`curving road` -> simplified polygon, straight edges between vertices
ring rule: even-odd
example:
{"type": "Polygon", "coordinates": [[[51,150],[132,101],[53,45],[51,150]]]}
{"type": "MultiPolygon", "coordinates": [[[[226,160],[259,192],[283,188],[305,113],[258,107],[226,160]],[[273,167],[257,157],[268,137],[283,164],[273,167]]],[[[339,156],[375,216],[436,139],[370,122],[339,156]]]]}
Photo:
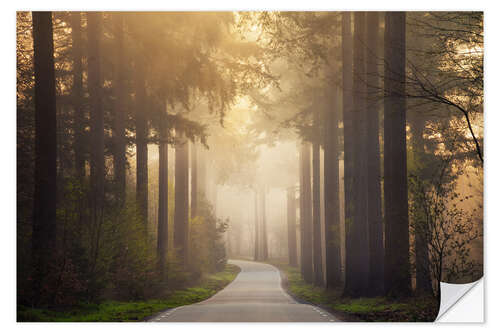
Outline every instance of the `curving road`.
{"type": "Polygon", "coordinates": [[[240,260],[230,260],[229,263],[239,266],[242,270],[235,279],[225,288],[210,298],[199,303],[167,310],[156,315],[149,321],[156,322],[322,322],[339,321],[335,317],[323,310],[312,305],[298,303],[282,289],[279,270],[272,265],[240,260]]]}

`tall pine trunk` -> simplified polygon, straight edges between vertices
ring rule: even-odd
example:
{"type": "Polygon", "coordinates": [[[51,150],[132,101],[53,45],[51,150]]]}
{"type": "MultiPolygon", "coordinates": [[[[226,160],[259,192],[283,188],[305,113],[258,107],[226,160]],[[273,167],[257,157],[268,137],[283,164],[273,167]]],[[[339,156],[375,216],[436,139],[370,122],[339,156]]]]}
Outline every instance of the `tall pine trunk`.
{"type": "Polygon", "coordinates": [[[355,12],[354,16],[353,81],[352,131],[355,134],[352,139],[354,176],[352,183],[352,205],[354,209],[352,219],[346,226],[346,279],[344,294],[353,297],[358,297],[366,295],[368,291],[369,275],[369,247],[367,218],[366,165],[366,110],[364,72],[364,56],[365,12],[355,12]]]}
{"type": "Polygon", "coordinates": [[[140,215],[144,223],[146,234],[147,236],[148,218],[148,148],[147,144],[148,140],[148,129],[146,103],[145,70],[142,59],[137,58],[136,61],[135,85],[136,93],[135,115],[136,127],[136,199],[138,206],[140,215]]]}
{"type": "Polygon", "coordinates": [[[167,115],[164,107],[160,112],[159,134],[160,138],[159,147],[159,190],[158,209],[157,244],[157,253],[159,270],[163,273],[165,270],[168,247],[168,136],[167,115]]]}
{"type": "Polygon", "coordinates": [[[189,145],[184,135],[181,134],[175,148],[175,194],[174,229],[174,247],[178,256],[179,261],[184,267],[188,267],[188,255],[189,201],[188,174],[189,176],[189,145]]]}
{"type": "Polygon", "coordinates": [[[102,22],[102,14],[98,12],[87,12],[88,24],[88,47],[89,51],[88,64],[88,81],[90,100],[91,147],[90,154],[90,185],[91,191],[90,195],[91,209],[92,234],[91,259],[91,271],[94,275],[99,254],[101,237],[101,229],[104,216],[104,189],[105,175],[104,152],[104,116],[102,102],[101,54],[102,22]]]}
{"type": "Polygon", "coordinates": [[[114,111],[113,132],[113,164],[114,178],[118,202],[123,206],[126,194],[126,143],[125,130],[126,108],[126,89],[125,85],[124,32],[123,15],[117,12],[113,16],[114,24],[115,44],[115,48],[117,52],[117,63],[114,67],[114,88],[114,92],[116,99],[113,110],[114,111]]]}
{"type": "Polygon", "coordinates": [[[44,281],[50,271],[51,258],[54,253],[56,242],[56,196],[57,190],[56,185],[57,169],[56,102],[53,35],[52,12],[33,12],[34,71],[35,77],[35,160],[34,181],[34,203],[33,220],[32,251],[34,304],[38,304],[42,297],[44,281]]]}
{"type": "MultiPolygon", "coordinates": [[[[320,146],[317,140],[312,145],[312,175],[313,179],[312,190],[312,223],[313,231],[312,235],[313,251],[313,261],[314,283],[315,285],[322,286],[324,282],[322,263],[321,215],[320,190],[320,146]]],[[[319,127],[319,110],[314,110],[314,126],[317,130],[319,127]]]]}
{"type": "Polygon", "coordinates": [[[266,190],[265,185],[262,189],[261,193],[261,199],[262,221],[262,260],[268,260],[269,257],[268,252],[268,242],[267,231],[266,210],[266,190]]]}
{"type": "Polygon", "coordinates": [[[258,262],[261,258],[260,243],[260,234],[258,210],[258,193],[256,189],[254,192],[254,210],[255,230],[255,234],[254,243],[255,241],[254,248],[254,260],[258,262]]]}
{"type": "Polygon", "coordinates": [[[198,197],[198,201],[202,201],[206,200],[207,178],[207,174],[206,157],[207,151],[204,147],[200,145],[197,156],[198,161],[197,166],[198,170],[197,175],[197,183],[198,197]]]}
{"type": "Polygon", "coordinates": [[[70,15],[71,32],[72,40],[73,82],[72,90],[73,106],[74,113],[73,118],[74,142],[75,169],[77,178],[81,184],[85,176],[85,151],[84,142],[85,114],[83,104],[83,71],[82,58],[83,54],[82,47],[82,37],[81,14],[80,12],[72,12],[70,15]]]}
{"type": "Polygon", "coordinates": [[[378,109],[379,75],[377,67],[377,59],[379,59],[377,52],[378,47],[379,25],[378,12],[368,12],[366,15],[366,72],[367,94],[367,104],[366,108],[367,130],[366,142],[367,148],[367,172],[368,216],[370,263],[369,293],[373,296],[379,296],[383,294],[384,290],[384,258],[383,227],[381,207],[381,172],[379,138],[379,122],[378,109]]]}
{"type": "Polygon", "coordinates": [[[384,85],[385,94],[384,105],[384,190],[385,212],[385,258],[384,269],[385,291],[388,296],[399,297],[409,296],[411,290],[410,279],[408,205],[406,151],[406,106],[405,93],[406,31],[405,27],[406,21],[404,12],[387,12],[385,16],[384,85]]]}
{"type": "Polygon", "coordinates": [[[342,16],[342,104],[344,135],[344,186],[345,234],[345,241],[346,245],[345,258],[345,274],[347,279],[348,274],[347,270],[350,269],[352,241],[348,235],[354,220],[354,199],[353,192],[354,170],[353,143],[353,138],[355,134],[353,131],[352,97],[353,81],[353,66],[352,62],[353,58],[351,26],[351,21],[352,13],[343,11],[342,16]]]}
{"type": "Polygon", "coordinates": [[[197,159],[198,151],[197,146],[194,142],[191,146],[191,218],[197,217],[198,213],[198,198],[199,194],[198,187],[198,157],[197,159]]]}
{"type": "Polygon", "coordinates": [[[295,191],[295,187],[291,187],[287,189],[287,219],[288,241],[288,253],[289,265],[293,267],[297,267],[297,257],[296,222],[295,191]]]}
{"type": "Polygon", "coordinates": [[[325,214],[325,236],[326,288],[340,287],[341,281],[340,226],[339,178],[339,142],[338,119],[340,100],[340,91],[335,87],[335,92],[333,100],[330,104],[334,106],[328,110],[326,116],[324,162],[324,192],[325,214]]]}
{"type": "Polygon", "coordinates": [[[311,149],[309,143],[302,143],[301,162],[301,219],[300,223],[301,229],[301,269],[303,277],[306,282],[313,283],[313,264],[312,241],[312,229],[311,184],[311,149]]]}

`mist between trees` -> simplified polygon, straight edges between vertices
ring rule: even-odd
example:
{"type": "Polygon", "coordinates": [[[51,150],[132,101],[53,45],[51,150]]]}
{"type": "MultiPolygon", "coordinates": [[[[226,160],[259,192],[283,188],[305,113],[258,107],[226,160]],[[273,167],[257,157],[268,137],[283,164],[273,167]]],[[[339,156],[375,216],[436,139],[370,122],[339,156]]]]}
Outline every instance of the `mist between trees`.
{"type": "Polygon", "coordinates": [[[17,12],[17,292],[19,305],[64,306],[107,299],[145,299],[163,296],[209,273],[224,269],[228,257],[262,261],[279,258],[300,269],[303,280],[353,298],[382,296],[397,299],[418,295],[439,296],[439,282],[471,282],[482,276],[483,124],[483,15],[479,12],[151,12],[17,12]]]}

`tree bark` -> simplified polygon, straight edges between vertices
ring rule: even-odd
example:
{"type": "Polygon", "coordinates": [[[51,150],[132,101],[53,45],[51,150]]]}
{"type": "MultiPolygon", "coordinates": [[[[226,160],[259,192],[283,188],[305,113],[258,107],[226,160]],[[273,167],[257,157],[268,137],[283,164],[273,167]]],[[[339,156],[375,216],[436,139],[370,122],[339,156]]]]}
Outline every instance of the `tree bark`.
{"type": "Polygon", "coordinates": [[[262,221],[262,260],[266,261],[269,257],[268,252],[268,242],[267,231],[266,210],[266,192],[265,185],[262,189],[261,199],[262,221]]]}
{"type": "Polygon", "coordinates": [[[54,51],[52,17],[52,12],[33,12],[34,71],[35,77],[35,159],[34,182],[34,201],[32,247],[32,255],[34,271],[33,278],[34,303],[38,304],[42,297],[44,281],[50,271],[51,258],[54,253],[56,245],[56,217],[57,139],[55,75],[53,55],[54,51]]]}
{"type": "Polygon", "coordinates": [[[145,72],[144,64],[142,63],[143,59],[136,59],[136,88],[136,103],[135,107],[136,111],[136,190],[136,199],[138,206],[140,215],[144,224],[146,233],[147,235],[148,221],[148,149],[147,145],[148,141],[148,131],[146,103],[145,72]]]}
{"type": "Polygon", "coordinates": [[[354,192],[353,187],[354,177],[354,173],[353,138],[355,134],[353,131],[353,98],[352,94],[353,84],[353,57],[351,23],[351,12],[342,12],[342,98],[343,104],[342,109],[343,115],[344,137],[344,186],[345,234],[345,241],[346,245],[345,258],[345,271],[346,279],[353,274],[347,272],[350,268],[351,256],[353,253],[351,250],[353,246],[351,238],[348,236],[354,221],[354,192]]]}
{"type": "Polygon", "coordinates": [[[207,179],[207,175],[206,158],[207,150],[202,146],[200,146],[198,150],[198,157],[197,155],[198,163],[197,181],[198,197],[198,201],[202,201],[206,200],[207,179]]]}
{"type": "MultiPolygon", "coordinates": [[[[313,179],[312,190],[312,223],[313,231],[312,235],[313,253],[313,262],[314,284],[321,287],[324,283],[322,263],[321,215],[320,192],[320,145],[316,140],[312,145],[312,175],[313,179]]],[[[314,110],[314,124],[315,128],[319,129],[319,110],[314,110]]]]}
{"type": "Polygon", "coordinates": [[[179,261],[184,267],[188,267],[188,241],[189,219],[189,198],[188,194],[189,156],[189,145],[184,135],[181,135],[179,141],[176,145],[175,152],[175,201],[174,224],[174,247],[178,256],[179,261]]]}
{"type": "Polygon", "coordinates": [[[165,107],[160,112],[159,135],[160,133],[159,152],[159,189],[158,210],[157,251],[158,263],[160,272],[165,272],[168,247],[168,130],[165,107]]]}
{"type": "Polygon", "coordinates": [[[386,295],[396,297],[404,297],[409,295],[411,290],[410,277],[409,248],[408,204],[407,181],[406,140],[406,110],[405,89],[405,64],[406,60],[405,25],[405,12],[387,12],[385,16],[385,52],[384,88],[385,92],[384,107],[384,189],[385,211],[385,256],[384,275],[386,295]]]}
{"type": "Polygon", "coordinates": [[[324,161],[324,191],[325,213],[325,228],[326,284],[326,288],[332,288],[340,286],[341,282],[341,265],[340,242],[340,213],[339,190],[339,148],[338,113],[341,111],[339,107],[341,95],[339,91],[335,88],[334,98],[332,102],[333,107],[327,111],[326,118],[324,161]]]}
{"type": "Polygon", "coordinates": [[[311,160],[310,143],[303,143],[301,157],[301,208],[301,219],[300,223],[301,227],[301,254],[302,274],[305,281],[311,283],[313,282],[313,264],[312,241],[312,227],[311,186],[311,160]]]}
{"type": "Polygon", "coordinates": [[[354,175],[352,185],[353,194],[351,203],[354,209],[351,223],[346,226],[346,260],[346,282],[344,292],[345,296],[357,297],[364,296],[368,293],[369,275],[369,243],[368,239],[366,177],[367,170],[366,151],[366,113],[364,72],[365,58],[364,52],[365,12],[354,12],[354,39],[353,56],[354,68],[353,85],[352,130],[354,135],[352,139],[354,175]]]}
{"type": "Polygon", "coordinates": [[[367,131],[366,141],[367,151],[367,184],[368,216],[370,262],[369,293],[372,296],[379,296],[384,294],[384,258],[383,227],[381,207],[381,173],[379,139],[379,120],[377,102],[378,102],[377,95],[379,91],[379,75],[377,67],[377,59],[379,59],[377,52],[378,47],[379,23],[378,12],[368,12],[366,15],[366,73],[367,95],[366,117],[367,131]]]}
{"type": "Polygon", "coordinates": [[[125,130],[126,108],[126,96],[124,56],[124,27],[122,14],[118,13],[113,13],[115,40],[115,47],[117,51],[117,63],[114,67],[114,92],[116,99],[113,110],[114,111],[113,134],[113,163],[114,179],[116,187],[117,198],[120,205],[124,204],[126,193],[126,143],[125,130]]]}
{"type": "Polygon", "coordinates": [[[287,217],[288,239],[288,253],[289,265],[293,267],[297,267],[297,257],[296,222],[295,191],[295,187],[287,188],[287,217]]]}
{"type": "Polygon", "coordinates": [[[197,160],[198,151],[197,147],[194,142],[191,146],[191,203],[191,218],[197,217],[198,213],[198,193],[199,195],[198,188],[198,158],[197,160]]]}
{"type": "Polygon", "coordinates": [[[85,176],[85,153],[84,140],[85,112],[83,106],[83,73],[82,58],[83,54],[82,47],[82,37],[81,16],[81,12],[72,12],[70,16],[72,43],[73,79],[73,84],[72,88],[74,116],[73,117],[74,141],[75,170],[79,181],[82,183],[85,176]]]}
{"type": "Polygon", "coordinates": [[[255,230],[255,236],[254,243],[255,241],[254,248],[254,259],[255,261],[259,261],[261,259],[260,248],[259,249],[260,243],[260,230],[259,226],[258,209],[258,193],[256,189],[254,192],[254,210],[255,230]]]}
{"type": "Polygon", "coordinates": [[[98,12],[89,12],[87,15],[88,48],[89,52],[88,61],[88,83],[90,99],[91,151],[90,149],[90,187],[91,227],[91,248],[90,252],[91,280],[96,278],[96,271],[100,248],[102,223],[104,218],[104,202],[105,198],[104,193],[105,172],[104,155],[104,116],[102,102],[101,54],[102,22],[102,14],[98,12]]]}

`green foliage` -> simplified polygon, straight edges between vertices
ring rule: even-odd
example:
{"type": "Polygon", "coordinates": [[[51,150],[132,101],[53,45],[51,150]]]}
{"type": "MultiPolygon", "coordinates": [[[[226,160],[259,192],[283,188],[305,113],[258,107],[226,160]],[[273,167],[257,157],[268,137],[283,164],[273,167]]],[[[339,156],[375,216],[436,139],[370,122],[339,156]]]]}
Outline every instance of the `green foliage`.
{"type": "Polygon", "coordinates": [[[439,297],[439,290],[438,281],[445,281],[457,283],[466,281],[468,282],[476,280],[482,275],[482,265],[471,258],[470,254],[472,242],[482,236],[482,217],[474,203],[472,195],[463,195],[457,192],[457,178],[461,171],[451,170],[452,166],[450,160],[445,159],[432,177],[425,177],[414,173],[410,174],[409,181],[410,207],[410,226],[413,233],[420,235],[428,246],[430,261],[430,270],[435,286],[435,294],[439,297]]]}
{"type": "Polygon", "coordinates": [[[78,305],[70,308],[55,310],[57,309],[39,309],[22,306],[18,306],[17,317],[17,321],[23,321],[48,322],[52,321],[65,322],[91,322],[102,321],[106,322],[121,321],[140,321],[160,311],[175,307],[197,303],[210,297],[223,288],[233,280],[239,272],[239,267],[232,265],[227,265],[223,271],[217,273],[204,276],[191,287],[173,292],[160,299],[150,299],[146,301],[121,302],[115,301],[107,301],[100,304],[91,303],[78,305]]]}
{"type": "Polygon", "coordinates": [[[199,216],[190,219],[190,231],[189,236],[190,269],[195,277],[200,275],[204,272],[210,272],[219,271],[226,266],[227,260],[225,248],[221,238],[227,228],[227,223],[217,220],[211,206],[205,198],[201,198],[199,202],[199,216]]]}
{"type": "Polygon", "coordinates": [[[273,264],[280,268],[282,274],[286,276],[286,287],[289,293],[297,298],[322,307],[332,312],[337,316],[346,321],[434,321],[439,309],[439,301],[432,297],[415,297],[399,300],[395,300],[383,297],[369,298],[358,298],[354,299],[345,297],[341,297],[342,293],[342,288],[336,289],[326,289],[309,284],[303,280],[298,269],[282,263],[277,263],[273,262],[273,264]]]}

